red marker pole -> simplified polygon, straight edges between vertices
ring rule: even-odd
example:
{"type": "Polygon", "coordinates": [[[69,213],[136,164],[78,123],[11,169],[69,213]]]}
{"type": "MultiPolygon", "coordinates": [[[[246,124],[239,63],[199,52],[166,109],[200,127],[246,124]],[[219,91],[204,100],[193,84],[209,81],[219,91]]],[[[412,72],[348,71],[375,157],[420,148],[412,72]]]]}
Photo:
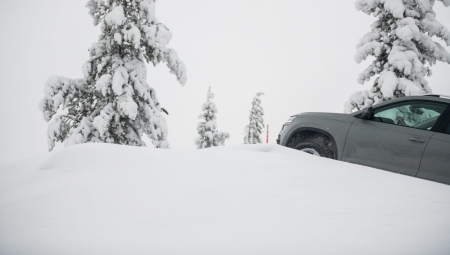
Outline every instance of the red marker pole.
{"type": "Polygon", "coordinates": [[[266,143],[268,143],[269,135],[269,125],[267,125],[266,139],[266,143]]]}

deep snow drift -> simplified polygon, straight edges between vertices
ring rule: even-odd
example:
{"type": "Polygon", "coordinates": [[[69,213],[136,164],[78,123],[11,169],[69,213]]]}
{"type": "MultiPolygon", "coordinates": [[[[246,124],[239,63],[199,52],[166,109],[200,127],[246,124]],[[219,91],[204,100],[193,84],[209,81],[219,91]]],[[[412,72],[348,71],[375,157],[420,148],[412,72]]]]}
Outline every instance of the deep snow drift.
{"type": "Polygon", "coordinates": [[[163,150],[104,144],[85,144],[69,147],[60,152],[23,161],[0,165],[0,254],[221,254],[450,254],[450,186],[444,185],[374,169],[316,157],[276,145],[249,145],[193,150],[163,150]]]}

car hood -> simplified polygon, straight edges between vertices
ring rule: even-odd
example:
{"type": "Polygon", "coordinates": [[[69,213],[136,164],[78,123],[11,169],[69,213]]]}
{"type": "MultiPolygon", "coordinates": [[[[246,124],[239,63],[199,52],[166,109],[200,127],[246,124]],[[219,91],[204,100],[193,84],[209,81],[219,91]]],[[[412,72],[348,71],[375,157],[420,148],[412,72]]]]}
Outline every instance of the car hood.
{"type": "Polygon", "coordinates": [[[308,117],[317,117],[329,119],[340,120],[345,120],[352,121],[356,119],[354,117],[355,113],[350,114],[342,113],[336,113],[318,112],[306,112],[297,114],[295,114],[299,117],[303,117],[301,116],[308,117]]]}

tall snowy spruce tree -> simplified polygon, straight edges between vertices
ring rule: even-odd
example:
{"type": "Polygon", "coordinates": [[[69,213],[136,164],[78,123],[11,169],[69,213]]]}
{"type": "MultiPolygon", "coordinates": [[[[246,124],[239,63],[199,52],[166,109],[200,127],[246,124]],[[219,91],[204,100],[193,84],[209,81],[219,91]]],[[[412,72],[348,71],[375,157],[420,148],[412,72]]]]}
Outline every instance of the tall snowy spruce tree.
{"type": "MultiPolygon", "coordinates": [[[[357,45],[357,53],[354,58],[358,64],[369,56],[375,57],[371,64],[359,75],[358,82],[362,84],[378,74],[370,90],[355,92],[346,103],[344,111],[348,113],[357,110],[394,98],[423,94],[432,92],[424,76],[432,75],[430,67],[438,61],[450,63],[450,53],[437,42],[433,41],[432,37],[435,36],[443,40],[450,47],[450,31],[435,19],[436,15],[433,9],[436,0],[357,0],[355,4],[357,10],[362,11],[377,18],[371,26],[371,31],[364,35],[357,45]]],[[[438,0],[448,7],[450,4],[450,0],[438,0]]]]}
{"type": "Polygon", "coordinates": [[[48,128],[48,146],[51,151],[57,141],[61,141],[68,145],[90,142],[98,142],[145,146],[141,138],[145,134],[151,139],[154,145],[159,148],[168,148],[166,122],[161,113],[161,106],[157,99],[155,90],[147,84],[146,62],[150,62],[155,65],[163,61],[183,86],[186,82],[186,71],[184,63],[180,61],[175,50],[166,47],[172,36],[171,32],[155,17],[155,0],[89,0],[86,5],[95,25],[100,25],[101,33],[97,42],[93,44],[89,50],[90,58],[83,66],[84,77],[79,79],[73,79],[57,76],[50,77],[45,84],[45,95],[39,106],[44,115],[44,119],[51,122],[48,128]],[[65,113],[54,116],[59,109],[65,109],[65,113]]]}
{"type": "Polygon", "coordinates": [[[262,107],[261,106],[261,101],[260,96],[265,95],[262,93],[257,93],[255,97],[253,98],[252,107],[250,111],[249,119],[249,123],[250,124],[245,127],[244,136],[244,144],[253,144],[262,143],[261,135],[264,128],[264,123],[263,119],[264,111],[262,107]]]}
{"type": "Polygon", "coordinates": [[[199,135],[195,140],[195,144],[197,145],[197,149],[201,149],[216,146],[225,145],[225,140],[231,136],[226,132],[221,132],[216,130],[217,127],[216,114],[218,110],[215,104],[211,101],[215,95],[209,89],[207,93],[207,100],[202,106],[203,114],[199,115],[199,119],[203,119],[197,124],[197,131],[199,135]]]}

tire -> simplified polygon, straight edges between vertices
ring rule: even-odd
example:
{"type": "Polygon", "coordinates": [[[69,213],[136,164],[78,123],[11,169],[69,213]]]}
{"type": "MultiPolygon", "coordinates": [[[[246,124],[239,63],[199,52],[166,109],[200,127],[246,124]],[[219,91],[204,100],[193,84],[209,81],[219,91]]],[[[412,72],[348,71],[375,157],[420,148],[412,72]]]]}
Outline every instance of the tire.
{"type": "Polygon", "coordinates": [[[322,157],[333,159],[335,158],[333,152],[325,141],[321,137],[317,137],[304,141],[303,141],[296,145],[294,148],[303,152],[322,157]]]}

